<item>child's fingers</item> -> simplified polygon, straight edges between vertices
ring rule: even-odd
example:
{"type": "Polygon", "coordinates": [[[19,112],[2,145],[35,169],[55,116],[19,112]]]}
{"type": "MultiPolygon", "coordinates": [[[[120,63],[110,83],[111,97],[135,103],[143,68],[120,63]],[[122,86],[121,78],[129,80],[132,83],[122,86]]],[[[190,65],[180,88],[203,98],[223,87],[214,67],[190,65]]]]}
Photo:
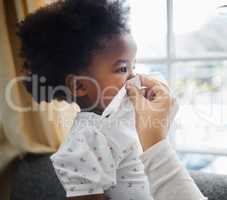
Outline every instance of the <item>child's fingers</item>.
{"type": "Polygon", "coordinates": [[[141,85],[146,87],[151,88],[155,86],[157,83],[158,85],[158,81],[155,79],[153,79],[149,77],[149,78],[144,75],[139,75],[141,81],[141,85]]]}
{"type": "Polygon", "coordinates": [[[156,95],[154,91],[150,88],[147,88],[145,91],[145,95],[144,95],[146,99],[150,100],[151,102],[153,100],[156,95]]]}
{"type": "Polygon", "coordinates": [[[145,75],[139,75],[141,81],[141,85],[149,88],[153,88],[154,86],[161,85],[168,90],[169,90],[169,88],[167,84],[166,83],[155,78],[152,78],[150,75],[149,77],[145,75]]]}

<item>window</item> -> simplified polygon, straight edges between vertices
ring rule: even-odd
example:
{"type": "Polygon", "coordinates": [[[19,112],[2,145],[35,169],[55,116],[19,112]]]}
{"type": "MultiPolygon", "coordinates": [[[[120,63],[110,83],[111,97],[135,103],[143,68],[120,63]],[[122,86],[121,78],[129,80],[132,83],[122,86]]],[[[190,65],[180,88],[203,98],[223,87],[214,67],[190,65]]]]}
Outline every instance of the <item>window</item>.
{"type": "Polygon", "coordinates": [[[217,0],[206,0],[206,3],[202,0],[189,0],[191,1],[183,0],[173,0],[173,27],[175,44],[176,56],[179,57],[202,57],[227,56],[227,39],[226,41],[227,30],[224,25],[226,22],[226,17],[220,17],[220,15],[217,15],[217,7],[223,5],[223,1],[217,0]]]}
{"type": "Polygon", "coordinates": [[[176,148],[178,151],[182,160],[189,169],[203,170],[218,173],[227,173],[221,166],[225,166],[227,162],[227,28],[225,24],[227,23],[227,15],[221,14],[217,8],[223,5],[227,4],[227,0],[162,0],[158,1],[154,0],[142,0],[143,1],[130,0],[131,11],[131,24],[132,32],[136,40],[139,47],[139,51],[137,61],[136,71],[148,74],[157,70],[164,74],[172,88],[180,103],[180,109],[176,117],[175,131],[171,134],[174,138],[176,148]]]}
{"type": "MultiPolygon", "coordinates": [[[[176,117],[175,129],[171,134],[176,147],[183,162],[188,169],[203,170],[210,172],[227,174],[227,168],[223,167],[227,165],[227,25],[227,14],[220,13],[218,7],[227,5],[227,0],[140,0],[128,0],[131,8],[131,12],[130,23],[133,35],[138,45],[136,72],[150,74],[156,71],[160,72],[165,76],[178,99],[180,104],[180,109],[176,117]]],[[[47,4],[56,0],[46,0],[47,4]]]]}
{"type": "Polygon", "coordinates": [[[138,46],[137,58],[162,58],[166,57],[166,53],[165,49],[166,39],[165,34],[166,36],[166,5],[165,1],[149,0],[141,0],[139,1],[133,0],[130,1],[131,13],[131,28],[133,31],[133,35],[137,43],[141,45],[138,46]],[[146,18],[146,21],[143,19],[146,18]]]}

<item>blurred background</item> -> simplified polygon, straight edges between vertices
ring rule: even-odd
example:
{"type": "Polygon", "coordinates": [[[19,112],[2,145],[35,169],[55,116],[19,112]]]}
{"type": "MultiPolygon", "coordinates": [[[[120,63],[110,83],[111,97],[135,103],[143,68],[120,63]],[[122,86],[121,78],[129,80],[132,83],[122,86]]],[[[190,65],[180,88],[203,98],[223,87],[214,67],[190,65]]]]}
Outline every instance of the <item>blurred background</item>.
{"type": "MultiPolygon", "coordinates": [[[[160,72],[168,82],[174,95],[178,98],[180,108],[170,133],[170,138],[186,169],[219,174],[227,174],[227,40],[227,0],[127,0],[131,8],[130,25],[133,34],[138,46],[136,72],[140,73],[151,74],[155,72],[160,72]]],[[[44,5],[54,2],[54,0],[0,0],[0,199],[9,199],[11,177],[15,170],[15,165],[13,161],[18,160],[25,163],[30,154],[36,161],[36,155],[40,155],[49,160],[49,155],[57,150],[64,140],[79,109],[77,105],[54,101],[50,103],[43,102],[38,105],[26,91],[21,82],[16,82],[7,94],[12,103],[6,100],[6,89],[15,79],[24,75],[21,67],[23,63],[18,51],[20,46],[16,33],[17,29],[16,24],[30,13],[44,5]],[[18,108],[24,108],[26,112],[15,110],[11,104],[18,108]]],[[[226,184],[219,180],[210,191],[209,196],[215,195],[217,188],[224,194],[226,184]]],[[[202,178],[204,189],[215,183],[213,176],[209,174],[210,179],[202,178]]],[[[27,180],[23,172],[19,180],[27,180]]],[[[27,176],[29,180],[33,178],[34,172],[31,177],[28,172],[27,176]]],[[[37,168],[41,172],[45,172],[45,168],[37,168]]],[[[15,188],[21,185],[19,181],[15,188]]],[[[30,170],[24,170],[22,165],[22,172],[30,170]]]]}
{"type": "Polygon", "coordinates": [[[224,5],[227,5],[227,1],[217,0],[139,0],[141,1],[132,0],[129,1],[131,8],[131,28],[139,48],[137,59],[136,71],[142,73],[150,73],[153,71],[160,71],[168,81],[174,93],[179,98],[180,109],[177,115],[173,129],[171,132],[171,138],[183,162],[189,170],[198,170],[222,174],[227,174],[227,67],[227,12],[224,5]]]}
{"type": "MultiPolygon", "coordinates": [[[[130,23],[133,35],[138,45],[136,72],[141,73],[150,74],[154,72],[161,72],[171,87],[174,95],[178,97],[180,108],[170,134],[172,142],[177,150],[180,157],[186,167],[190,170],[197,170],[221,174],[227,174],[227,67],[227,7],[227,0],[138,0],[128,0],[131,10],[130,23]]],[[[53,0],[46,0],[47,4],[53,2],[53,0]]]]}
{"type": "MultiPolygon", "coordinates": [[[[150,74],[154,72],[161,72],[168,82],[174,95],[178,97],[180,108],[170,135],[172,142],[185,166],[190,170],[197,170],[221,174],[227,174],[227,50],[227,7],[227,0],[127,0],[131,8],[130,24],[132,32],[138,46],[136,72],[150,74]]],[[[36,153],[48,153],[56,151],[72,124],[72,120],[75,116],[78,109],[75,104],[62,113],[55,113],[51,107],[66,106],[55,102],[47,105],[43,104],[39,107],[31,98],[20,84],[13,90],[13,97],[18,106],[32,105],[40,108],[37,111],[18,113],[5,104],[3,91],[9,80],[20,74],[20,68],[21,61],[16,52],[19,46],[15,33],[15,24],[29,13],[34,11],[41,6],[54,2],[54,0],[0,0],[0,81],[0,130],[0,171],[5,168],[13,159],[19,155],[23,156],[25,152],[36,153]],[[51,111],[52,122],[48,117],[51,111]]]]}

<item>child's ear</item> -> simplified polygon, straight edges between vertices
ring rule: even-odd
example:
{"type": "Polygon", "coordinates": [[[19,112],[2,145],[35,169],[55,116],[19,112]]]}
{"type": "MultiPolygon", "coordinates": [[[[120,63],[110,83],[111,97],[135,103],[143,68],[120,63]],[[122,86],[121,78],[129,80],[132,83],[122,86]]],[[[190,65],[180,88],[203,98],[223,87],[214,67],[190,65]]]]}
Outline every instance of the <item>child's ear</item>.
{"type": "Polygon", "coordinates": [[[65,81],[66,86],[68,87],[72,95],[78,97],[82,97],[87,95],[87,88],[85,82],[85,80],[82,80],[79,76],[72,74],[70,74],[66,76],[65,81]]]}

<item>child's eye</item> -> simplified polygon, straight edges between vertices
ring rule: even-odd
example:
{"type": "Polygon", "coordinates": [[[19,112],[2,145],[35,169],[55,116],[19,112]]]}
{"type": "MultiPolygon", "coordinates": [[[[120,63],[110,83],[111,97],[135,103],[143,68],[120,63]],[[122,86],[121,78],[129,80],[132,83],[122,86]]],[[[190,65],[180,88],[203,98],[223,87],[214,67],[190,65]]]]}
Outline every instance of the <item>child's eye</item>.
{"type": "Polygon", "coordinates": [[[127,67],[122,67],[118,69],[115,71],[118,73],[125,73],[129,70],[128,69],[127,67]]]}

